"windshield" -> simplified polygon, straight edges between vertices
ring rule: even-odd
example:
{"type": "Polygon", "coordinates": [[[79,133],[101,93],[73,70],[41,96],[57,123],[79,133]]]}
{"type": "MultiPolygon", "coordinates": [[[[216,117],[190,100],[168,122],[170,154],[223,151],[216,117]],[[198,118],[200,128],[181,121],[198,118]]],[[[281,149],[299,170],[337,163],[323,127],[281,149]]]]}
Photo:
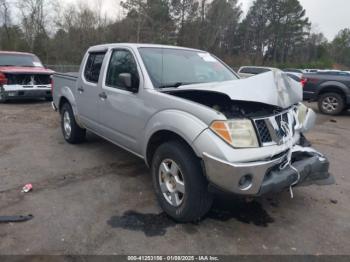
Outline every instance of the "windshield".
{"type": "Polygon", "coordinates": [[[39,58],[33,55],[13,54],[0,54],[0,66],[15,66],[34,67],[44,67],[39,59],[39,58]]]}
{"type": "Polygon", "coordinates": [[[138,48],[147,70],[153,83],[156,88],[173,87],[189,84],[204,83],[228,81],[238,79],[234,73],[214,57],[208,53],[198,51],[177,49],[155,48],[138,48]]]}

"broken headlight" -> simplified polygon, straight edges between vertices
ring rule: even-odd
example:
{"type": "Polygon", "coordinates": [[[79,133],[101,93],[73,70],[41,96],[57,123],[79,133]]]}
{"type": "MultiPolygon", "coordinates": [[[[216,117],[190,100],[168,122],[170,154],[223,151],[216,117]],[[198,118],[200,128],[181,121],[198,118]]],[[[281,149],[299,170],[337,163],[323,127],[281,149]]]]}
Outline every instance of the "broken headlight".
{"type": "Polygon", "coordinates": [[[251,121],[247,119],[239,119],[235,120],[219,121],[214,121],[210,127],[210,129],[226,142],[232,146],[236,148],[254,148],[259,147],[257,136],[253,125],[251,121]]]}
{"type": "Polygon", "coordinates": [[[297,108],[297,114],[298,122],[301,124],[303,124],[306,118],[306,116],[308,112],[309,108],[304,105],[305,104],[300,103],[297,108]]]}
{"type": "Polygon", "coordinates": [[[302,132],[306,132],[313,128],[315,124],[316,120],[316,116],[315,112],[311,109],[305,106],[304,104],[300,103],[297,108],[296,112],[296,116],[298,121],[298,126],[297,124],[296,129],[301,131],[302,132]]]}

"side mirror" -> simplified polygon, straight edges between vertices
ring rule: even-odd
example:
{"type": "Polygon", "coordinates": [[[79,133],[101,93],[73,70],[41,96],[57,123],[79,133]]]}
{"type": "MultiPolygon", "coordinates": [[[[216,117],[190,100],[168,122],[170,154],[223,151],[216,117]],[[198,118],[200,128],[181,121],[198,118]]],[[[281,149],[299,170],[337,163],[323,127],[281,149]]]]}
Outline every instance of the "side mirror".
{"type": "Polygon", "coordinates": [[[118,75],[120,80],[123,84],[126,89],[131,92],[136,93],[138,92],[138,80],[134,81],[132,80],[134,80],[131,74],[129,73],[122,73],[118,75]]]}

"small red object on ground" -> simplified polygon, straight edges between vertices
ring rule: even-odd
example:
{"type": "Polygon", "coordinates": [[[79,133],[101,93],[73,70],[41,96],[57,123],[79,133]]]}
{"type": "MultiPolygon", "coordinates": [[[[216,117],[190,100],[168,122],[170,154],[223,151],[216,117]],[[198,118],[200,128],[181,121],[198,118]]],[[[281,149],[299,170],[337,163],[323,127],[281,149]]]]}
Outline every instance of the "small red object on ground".
{"type": "Polygon", "coordinates": [[[33,188],[32,184],[27,184],[23,187],[22,191],[23,193],[27,193],[31,191],[33,188]]]}

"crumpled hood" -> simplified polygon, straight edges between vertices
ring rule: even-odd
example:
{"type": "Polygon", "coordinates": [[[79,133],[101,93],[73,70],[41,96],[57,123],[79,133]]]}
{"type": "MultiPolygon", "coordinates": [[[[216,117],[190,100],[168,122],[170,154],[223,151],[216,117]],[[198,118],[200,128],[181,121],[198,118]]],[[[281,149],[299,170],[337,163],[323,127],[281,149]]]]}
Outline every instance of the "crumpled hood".
{"type": "Polygon", "coordinates": [[[272,71],[248,78],[218,83],[199,84],[183,86],[179,87],[178,90],[199,90],[223,93],[229,96],[233,100],[256,102],[277,106],[283,108],[287,108],[302,101],[303,95],[302,85],[289,77],[281,70],[272,71]]]}

